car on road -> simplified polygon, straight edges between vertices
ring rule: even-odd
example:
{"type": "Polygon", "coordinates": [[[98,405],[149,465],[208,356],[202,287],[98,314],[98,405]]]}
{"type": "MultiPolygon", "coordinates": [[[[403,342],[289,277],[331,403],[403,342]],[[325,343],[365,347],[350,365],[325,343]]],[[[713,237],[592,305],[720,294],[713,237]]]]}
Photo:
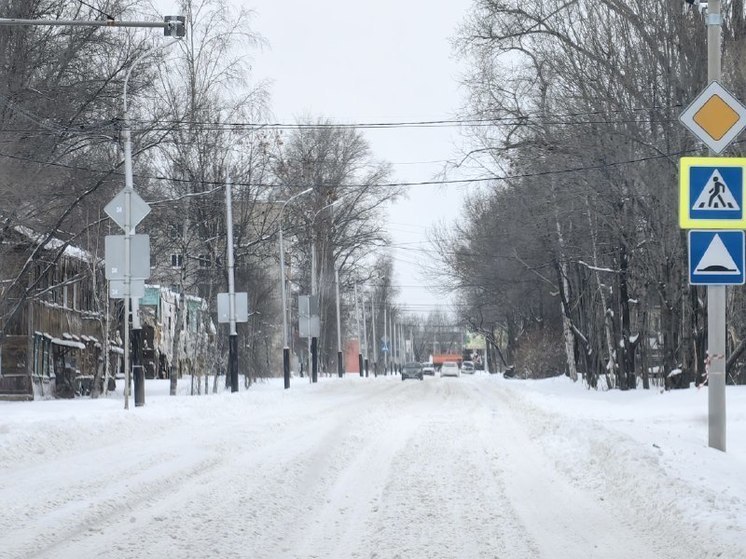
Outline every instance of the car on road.
{"type": "Polygon", "coordinates": [[[471,361],[463,361],[461,368],[461,372],[465,374],[474,374],[475,372],[475,364],[471,361]]]}
{"type": "Polygon", "coordinates": [[[405,364],[402,368],[401,376],[403,381],[409,378],[412,378],[422,380],[424,379],[422,365],[418,362],[410,362],[405,364]]]}
{"type": "Polygon", "coordinates": [[[458,363],[454,361],[447,361],[442,364],[440,371],[440,377],[452,376],[459,377],[460,375],[460,369],[458,363]]]}
{"type": "Polygon", "coordinates": [[[422,367],[423,373],[425,375],[435,376],[435,369],[433,364],[431,363],[422,363],[422,367]]]}

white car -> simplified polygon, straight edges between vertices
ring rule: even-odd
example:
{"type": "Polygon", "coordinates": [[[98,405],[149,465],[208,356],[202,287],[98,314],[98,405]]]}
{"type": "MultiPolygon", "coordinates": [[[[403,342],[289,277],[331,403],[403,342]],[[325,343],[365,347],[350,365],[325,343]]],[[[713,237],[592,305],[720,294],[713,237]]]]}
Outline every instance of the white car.
{"type": "Polygon", "coordinates": [[[461,372],[458,363],[453,361],[447,361],[442,364],[440,371],[440,377],[452,376],[459,377],[461,372]]]}

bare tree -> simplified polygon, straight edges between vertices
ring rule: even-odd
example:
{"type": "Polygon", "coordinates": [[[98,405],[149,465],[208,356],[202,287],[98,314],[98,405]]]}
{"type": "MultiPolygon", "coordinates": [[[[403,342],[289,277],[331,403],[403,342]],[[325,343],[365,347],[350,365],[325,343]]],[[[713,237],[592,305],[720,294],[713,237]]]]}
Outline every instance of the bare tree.
{"type": "Polygon", "coordinates": [[[324,329],[320,338],[321,355],[336,355],[336,333],[334,285],[335,267],[339,270],[340,280],[344,284],[364,283],[373,276],[374,263],[369,257],[371,252],[387,245],[388,241],[383,228],[383,210],[399,193],[399,187],[387,183],[390,166],[375,160],[364,137],[354,129],[338,126],[327,120],[299,122],[298,129],[292,132],[278,153],[274,170],[278,182],[282,185],[280,197],[289,196],[310,187],[314,191],[288,208],[286,217],[288,238],[296,237],[298,243],[293,252],[293,263],[300,271],[299,285],[304,292],[311,293],[310,270],[311,245],[315,243],[318,263],[321,322],[324,329]]]}

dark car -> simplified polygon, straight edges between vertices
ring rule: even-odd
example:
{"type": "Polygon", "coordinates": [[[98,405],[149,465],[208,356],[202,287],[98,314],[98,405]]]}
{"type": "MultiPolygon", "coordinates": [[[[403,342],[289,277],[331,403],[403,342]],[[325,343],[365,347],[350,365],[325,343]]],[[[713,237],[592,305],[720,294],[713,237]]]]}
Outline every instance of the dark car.
{"type": "Polygon", "coordinates": [[[424,377],[422,365],[418,362],[411,362],[405,364],[402,368],[401,376],[403,381],[409,378],[423,380],[424,377]]]}

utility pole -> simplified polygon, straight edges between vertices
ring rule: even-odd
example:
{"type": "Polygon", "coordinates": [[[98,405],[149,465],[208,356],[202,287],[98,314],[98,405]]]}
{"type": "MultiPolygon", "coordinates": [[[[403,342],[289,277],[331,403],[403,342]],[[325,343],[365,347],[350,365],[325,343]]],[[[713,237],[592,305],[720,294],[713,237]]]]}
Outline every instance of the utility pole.
{"type": "Polygon", "coordinates": [[[399,360],[400,345],[400,341],[398,338],[398,334],[397,323],[393,316],[392,319],[392,342],[394,347],[393,356],[393,368],[395,373],[398,373],[397,367],[399,360]]]}
{"type": "Polygon", "coordinates": [[[383,338],[386,345],[387,350],[384,354],[383,358],[384,364],[384,376],[388,375],[388,355],[390,350],[390,346],[387,331],[388,333],[387,314],[387,308],[384,304],[384,316],[383,320],[384,328],[384,333],[383,338]]]}
{"type": "MultiPolygon", "coordinates": [[[[316,353],[317,343],[317,339],[315,336],[311,336],[309,331],[308,344],[309,363],[311,371],[311,382],[316,383],[318,379],[317,376],[317,357],[316,353]]],[[[313,231],[311,231],[312,238],[311,247],[311,292],[312,298],[316,296],[317,289],[316,284],[316,251],[315,240],[313,237],[313,231]]],[[[309,322],[310,320],[310,305],[309,307],[309,322]]]]}
{"type": "Polygon", "coordinates": [[[359,367],[359,373],[361,377],[364,376],[363,364],[362,349],[362,341],[360,319],[360,315],[358,303],[358,294],[357,283],[355,283],[354,288],[355,307],[357,326],[358,347],[359,351],[358,355],[359,367]]]}
{"type": "Polygon", "coordinates": [[[369,350],[367,334],[367,324],[366,309],[364,295],[365,291],[361,291],[361,305],[362,309],[363,331],[364,345],[365,349],[364,353],[364,357],[365,377],[369,377],[369,350]]]}
{"type": "Polygon", "coordinates": [[[485,369],[488,374],[490,373],[490,369],[489,367],[490,363],[489,354],[489,340],[486,334],[484,334],[485,343],[484,360],[484,365],[485,369]]]}
{"type": "Polygon", "coordinates": [[[283,339],[284,343],[283,350],[283,366],[284,388],[289,390],[290,384],[290,351],[288,339],[288,316],[286,291],[283,234],[282,222],[285,209],[289,202],[299,197],[312,191],[312,187],[307,189],[289,198],[284,202],[280,211],[279,222],[279,240],[280,262],[280,276],[283,320],[283,339]]]}
{"type": "Polygon", "coordinates": [[[371,304],[372,326],[373,355],[373,366],[374,376],[377,377],[377,341],[376,330],[375,307],[374,303],[375,295],[374,293],[371,297],[371,304]]]}
{"type": "MultiPolygon", "coordinates": [[[[708,357],[709,361],[708,384],[709,433],[708,438],[709,446],[722,451],[726,451],[726,310],[726,285],[708,285],[707,290],[708,320],[708,357]]],[[[707,25],[708,73],[708,84],[721,79],[721,29],[722,23],[721,0],[708,0],[706,21],[707,25]]],[[[710,149],[709,156],[718,155],[710,149]]]]}
{"type": "Polygon", "coordinates": [[[135,406],[139,407],[143,406],[145,402],[144,379],[144,374],[142,362],[142,331],[139,313],[139,299],[135,297],[131,298],[132,310],[132,368],[134,384],[135,398],[135,406]]]}
{"type": "Polygon", "coordinates": [[[226,182],[226,207],[227,251],[228,283],[229,309],[229,350],[228,371],[230,376],[231,388],[231,392],[238,392],[238,352],[236,322],[236,298],[234,280],[234,259],[233,236],[232,199],[232,185],[229,178],[226,182]]]}
{"type": "Polygon", "coordinates": [[[338,373],[339,378],[343,378],[345,371],[343,361],[341,325],[340,299],[339,288],[339,271],[335,264],[335,278],[336,300],[336,313],[337,327],[338,357],[337,361],[338,373]]]}
{"type": "Polygon", "coordinates": [[[410,337],[411,357],[411,361],[415,361],[414,345],[413,328],[414,327],[410,326],[410,337]]]}
{"type": "Polygon", "coordinates": [[[398,337],[398,331],[397,324],[396,320],[392,316],[392,338],[394,345],[394,361],[393,365],[395,374],[401,370],[398,366],[400,362],[400,352],[401,350],[400,341],[398,337]]]}

